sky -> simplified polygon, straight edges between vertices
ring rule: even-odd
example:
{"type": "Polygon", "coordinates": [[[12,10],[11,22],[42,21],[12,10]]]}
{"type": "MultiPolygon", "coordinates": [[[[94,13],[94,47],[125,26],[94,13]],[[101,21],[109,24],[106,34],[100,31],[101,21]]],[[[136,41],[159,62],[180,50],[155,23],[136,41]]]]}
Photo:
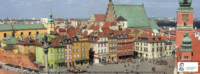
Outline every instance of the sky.
{"type": "MultiPolygon", "coordinates": [[[[50,8],[53,15],[53,18],[88,18],[93,14],[91,13],[100,14],[105,14],[108,6],[108,1],[110,0],[0,0],[0,18],[36,18],[49,17],[50,8]]],[[[155,17],[172,17],[176,18],[177,14],[176,11],[179,6],[178,0],[113,0],[113,3],[116,4],[138,5],[140,5],[144,4],[147,16],[150,17],[154,14],[155,17]]],[[[200,17],[200,9],[199,11],[200,5],[200,0],[193,0],[192,5],[192,6],[194,9],[194,17],[200,17]]]]}

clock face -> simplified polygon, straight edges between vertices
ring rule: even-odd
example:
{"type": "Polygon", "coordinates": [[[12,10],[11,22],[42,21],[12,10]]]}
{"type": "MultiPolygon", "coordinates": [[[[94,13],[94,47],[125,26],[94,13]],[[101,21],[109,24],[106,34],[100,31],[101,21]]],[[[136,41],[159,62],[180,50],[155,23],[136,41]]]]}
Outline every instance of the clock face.
{"type": "Polygon", "coordinates": [[[187,14],[183,14],[182,19],[184,20],[188,20],[188,15],[187,14]]]}

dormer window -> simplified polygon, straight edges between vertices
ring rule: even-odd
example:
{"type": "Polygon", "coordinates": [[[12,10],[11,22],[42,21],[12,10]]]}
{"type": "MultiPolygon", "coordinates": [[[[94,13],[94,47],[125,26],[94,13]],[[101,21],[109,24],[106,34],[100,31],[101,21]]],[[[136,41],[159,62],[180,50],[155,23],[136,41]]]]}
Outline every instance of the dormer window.
{"type": "Polygon", "coordinates": [[[75,39],[74,37],[74,41],[77,41],[76,37],[75,39]]]}
{"type": "Polygon", "coordinates": [[[122,34],[121,36],[120,34],[120,38],[123,38],[122,34]]]}
{"type": "Polygon", "coordinates": [[[126,33],[125,35],[126,39],[128,37],[126,33]]]}
{"type": "Polygon", "coordinates": [[[65,43],[67,43],[67,40],[65,40],[65,43]]]}
{"type": "Polygon", "coordinates": [[[59,45],[63,45],[64,44],[60,41],[59,40],[59,45]]]}
{"type": "Polygon", "coordinates": [[[70,42],[70,40],[67,41],[70,42]]]}
{"type": "Polygon", "coordinates": [[[113,37],[113,34],[111,34],[111,37],[113,37]]]}

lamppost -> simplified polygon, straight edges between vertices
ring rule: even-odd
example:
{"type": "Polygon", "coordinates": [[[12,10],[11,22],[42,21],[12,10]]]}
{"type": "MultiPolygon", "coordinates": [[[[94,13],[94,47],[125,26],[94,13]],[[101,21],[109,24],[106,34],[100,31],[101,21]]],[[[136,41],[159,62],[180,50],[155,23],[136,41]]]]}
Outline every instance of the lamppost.
{"type": "Polygon", "coordinates": [[[41,47],[44,49],[45,57],[45,64],[46,74],[48,74],[48,50],[49,46],[47,40],[47,36],[45,34],[44,41],[44,46],[41,47]]]}

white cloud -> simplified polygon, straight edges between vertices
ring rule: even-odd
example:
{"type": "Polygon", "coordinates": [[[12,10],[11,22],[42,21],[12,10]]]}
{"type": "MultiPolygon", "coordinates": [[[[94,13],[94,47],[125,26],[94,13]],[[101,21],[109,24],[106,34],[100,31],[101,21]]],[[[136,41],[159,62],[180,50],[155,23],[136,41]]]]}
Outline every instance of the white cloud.
{"type": "Polygon", "coordinates": [[[124,1],[121,0],[120,3],[123,4],[133,4],[133,0],[122,0],[124,1]]]}

